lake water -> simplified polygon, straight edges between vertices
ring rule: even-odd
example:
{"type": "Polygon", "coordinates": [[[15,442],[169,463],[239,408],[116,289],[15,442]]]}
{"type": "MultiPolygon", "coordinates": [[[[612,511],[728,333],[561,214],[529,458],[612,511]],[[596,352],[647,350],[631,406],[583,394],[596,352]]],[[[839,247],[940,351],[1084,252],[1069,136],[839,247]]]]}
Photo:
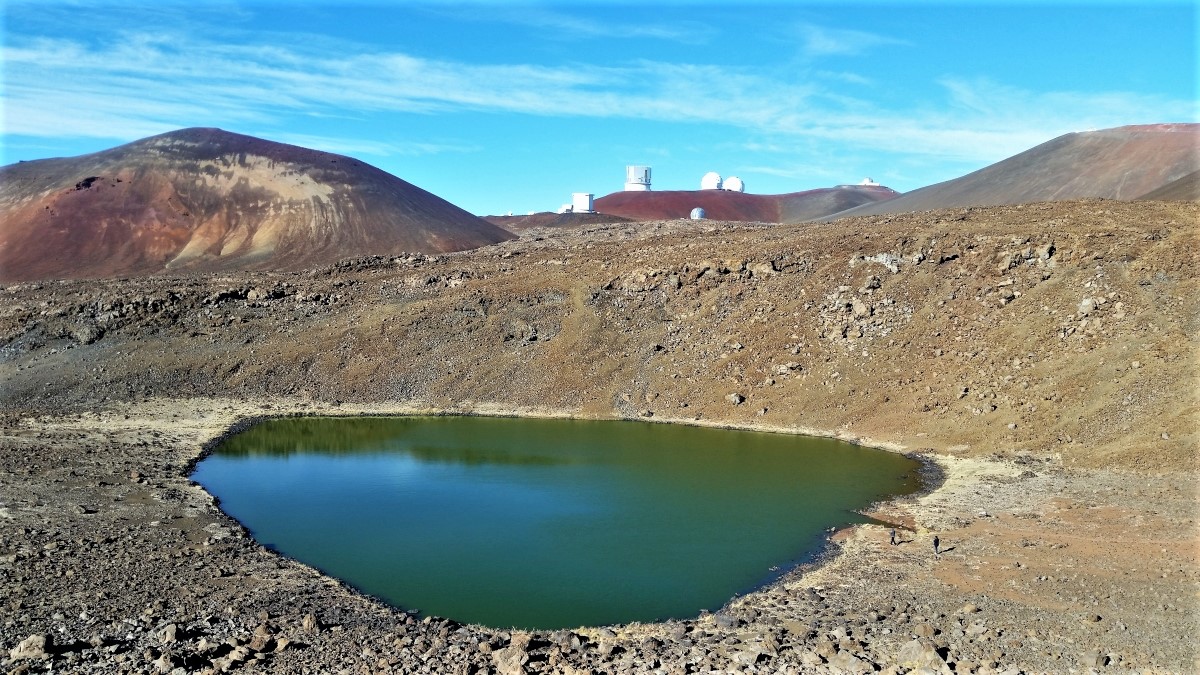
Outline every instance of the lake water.
{"type": "Polygon", "coordinates": [[[268,421],[230,438],[197,466],[192,478],[221,500],[221,508],[246,526],[260,543],[345,581],[400,608],[496,627],[555,628],[694,617],[703,609],[717,610],[732,597],[766,583],[820,551],[828,528],[867,520],[853,511],[890,495],[910,493],[919,486],[917,461],[829,439],[633,422],[457,417],[370,417],[366,418],[293,418],[268,421]]]}

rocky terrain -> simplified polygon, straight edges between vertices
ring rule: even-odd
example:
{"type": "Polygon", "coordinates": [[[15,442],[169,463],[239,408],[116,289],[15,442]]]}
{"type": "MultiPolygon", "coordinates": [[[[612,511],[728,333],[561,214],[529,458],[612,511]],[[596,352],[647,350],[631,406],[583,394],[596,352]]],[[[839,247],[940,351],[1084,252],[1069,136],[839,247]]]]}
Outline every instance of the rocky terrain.
{"type": "Polygon", "coordinates": [[[163,134],[90,155],[22,162],[0,168],[0,281],[137,276],[240,269],[296,270],[359,255],[408,251],[436,253],[466,249],[510,239],[512,235],[415,186],[356,159],[209,128],[191,128],[163,134]]]}
{"type": "Polygon", "coordinates": [[[501,673],[878,672],[1193,672],[1200,668],[1193,639],[1198,617],[1196,415],[1197,255],[1195,202],[1087,200],[869,217],[806,225],[671,221],[530,229],[517,240],[462,253],[361,258],[304,271],[11,285],[0,290],[0,365],[3,432],[0,438],[0,660],[14,672],[492,672],[501,673]],[[469,626],[388,607],[255,544],[187,475],[191,464],[227,430],[269,415],[427,412],[628,418],[829,435],[918,455],[927,461],[929,492],[877,506],[872,515],[899,528],[901,545],[888,545],[888,524],[861,526],[832,535],[827,559],[705,615],[660,623],[530,633],[469,626]],[[933,558],[934,534],[945,552],[933,558]]]}

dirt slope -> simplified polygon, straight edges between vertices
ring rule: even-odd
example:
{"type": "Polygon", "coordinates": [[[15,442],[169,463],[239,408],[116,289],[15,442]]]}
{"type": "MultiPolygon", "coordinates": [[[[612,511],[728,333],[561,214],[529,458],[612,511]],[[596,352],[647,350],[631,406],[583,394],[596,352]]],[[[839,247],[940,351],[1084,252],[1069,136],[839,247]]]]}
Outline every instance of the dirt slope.
{"type": "Polygon", "coordinates": [[[517,234],[538,228],[554,228],[577,227],[594,224],[607,224],[626,221],[626,218],[598,213],[565,213],[539,212],[521,216],[483,216],[484,220],[517,234]]]}
{"type": "Polygon", "coordinates": [[[1195,171],[1139,197],[1140,200],[1153,200],[1176,201],[1184,200],[1193,201],[1200,201],[1200,171],[1195,171]]]}
{"type": "Polygon", "coordinates": [[[1004,205],[1085,198],[1134,199],[1200,169],[1200,124],[1159,124],[1130,126],[1067,134],[962,177],[915,190],[883,203],[863,205],[840,213],[835,217],[872,215],[968,206],[1004,205]]]}
{"type": "Polygon", "coordinates": [[[293,395],[350,401],[426,401],[440,406],[472,402],[576,410],[586,414],[697,418],[795,427],[840,428],[855,436],[886,436],[907,444],[985,452],[997,446],[1040,449],[1089,465],[1189,467],[1196,441],[1193,372],[1196,320],[1196,203],[1084,201],[845,220],[831,225],[755,226],[683,221],[594,225],[581,230],[541,230],[539,237],[452,255],[370,259],[305,273],[10,286],[1,295],[0,342],[5,350],[3,403],[8,407],[93,403],[108,395],[293,395]],[[740,406],[725,400],[733,392],[746,398],[740,406]]]}
{"type": "Polygon", "coordinates": [[[90,155],[24,162],[0,168],[0,281],[58,278],[93,278],[240,269],[292,269],[331,263],[344,257],[409,251],[435,253],[466,249],[506,240],[510,234],[411,184],[355,159],[212,129],[193,128],[168,133],[90,155]]]}
{"type": "Polygon", "coordinates": [[[846,185],[842,186],[775,195],[752,194],[721,190],[616,192],[594,200],[594,209],[599,212],[642,221],[687,218],[695,207],[705,209],[707,219],[749,222],[794,223],[821,217],[860,205],[890,200],[899,194],[883,186],[846,185]]]}

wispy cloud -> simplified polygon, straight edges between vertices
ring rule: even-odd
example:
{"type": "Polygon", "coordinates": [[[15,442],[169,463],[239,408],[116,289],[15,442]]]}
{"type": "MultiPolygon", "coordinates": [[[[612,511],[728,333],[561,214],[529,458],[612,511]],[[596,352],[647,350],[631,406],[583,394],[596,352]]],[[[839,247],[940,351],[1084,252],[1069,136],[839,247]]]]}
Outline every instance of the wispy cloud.
{"type": "Polygon", "coordinates": [[[907,41],[858,30],[848,29],[837,29],[804,22],[796,28],[801,41],[802,54],[811,58],[835,56],[854,56],[861,55],[877,47],[892,45],[909,45],[907,41]]]}
{"type": "Polygon", "coordinates": [[[718,32],[713,27],[697,21],[677,21],[670,23],[640,21],[602,21],[574,13],[537,6],[524,6],[517,12],[506,6],[489,7],[472,6],[468,8],[429,10],[451,15],[458,20],[481,21],[529,27],[539,30],[543,38],[578,39],[650,39],[689,44],[705,44],[718,32]]]}
{"type": "Polygon", "coordinates": [[[383,141],[336,138],[307,134],[264,132],[253,134],[270,140],[344,155],[405,156],[411,157],[447,153],[471,153],[481,150],[481,146],[451,142],[383,141]]]}
{"type": "MultiPolygon", "coordinates": [[[[946,77],[940,83],[945,96],[887,110],[821,84],[822,76],[805,81],[772,75],[770,70],[644,60],[617,66],[588,65],[482,64],[424,58],[396,51],[320,49],[298,40],[271,44],[228,44],[181,33],[128,32],[108,43],[10,36],[0,54],[5,64],[2,99],[5,133],[34,137],[67,136],[129,140],[185,126],[212,125],[261,130],[285,129],[290,116],[478,113],[650,120],[677,123],[712,123],[739,130],[763,145],[784,152],[848,146],[964,161],[994,161],[1073,129],[1193,117],[1192,103],[1125,93],[1033,92],[986,80],[946,77]]],[[[421,154],[474,151],[473,145],[452,139],[411,142],[292,137],[332,151],[377,154],[421,154]]],[[[863,32],[815,31],[809,47],[822,54],[853,53],[888,41],[863,32]]]]}

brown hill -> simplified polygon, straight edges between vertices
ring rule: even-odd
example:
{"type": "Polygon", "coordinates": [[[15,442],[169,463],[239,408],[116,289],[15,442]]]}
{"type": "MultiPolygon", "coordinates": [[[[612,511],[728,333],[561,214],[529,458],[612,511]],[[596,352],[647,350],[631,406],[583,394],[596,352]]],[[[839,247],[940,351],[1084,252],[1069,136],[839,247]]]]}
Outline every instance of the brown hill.
{"type": "Polygon", "coordinates": [[[1158,124],[1127,126],[1110,129],[1066,134],[1002,161],[956,179],[921,188],[884,203],[869,204],[838,213],[836,217],[910,212],[951,207],[1002,205],[1089,198],[1132,200],[1200,169],[1200,124],[1158,124]]]}
{"type": "Polygon", "coordinates": [[[413,252],[434,253],[462,250],[507,240],[513,235],[423,190],[370,165],[351,158],[209,128],[194,128],[163,134],[90,155],[23,162],[0,168],[0,281],[60,278],[93,278],[238,269],[292,269],[328,263],[347,257],[413,252]]]}
{"type": "Polygon", "coordinates": [[[1137,198],[1141,200],[1180,201],[1200,201],[1200,171],[1195,171],[1137,198]]]}
{"type": "Polygon", "coordinates": [[[896,198],[899,193],[882,186],[847,185],[776,195],[750,194],[723,190],[616,192],[594,200],[594,209],[601,213],[620,216],[634,220],[658,220],[688,217],[694,207],[704,208],[708,219],[747,222],[794,223],[821,217],[857,206],[896,198]]]}
{"type": "Polygon", "coordinates": [[[521,216],[513,215],[495,215],[483,216],[484,220],[514,233],[519,233],[538,228],[556,228],[624,222],[627,218],[597,213],[573,213],[538,212],[521,216]]]}

